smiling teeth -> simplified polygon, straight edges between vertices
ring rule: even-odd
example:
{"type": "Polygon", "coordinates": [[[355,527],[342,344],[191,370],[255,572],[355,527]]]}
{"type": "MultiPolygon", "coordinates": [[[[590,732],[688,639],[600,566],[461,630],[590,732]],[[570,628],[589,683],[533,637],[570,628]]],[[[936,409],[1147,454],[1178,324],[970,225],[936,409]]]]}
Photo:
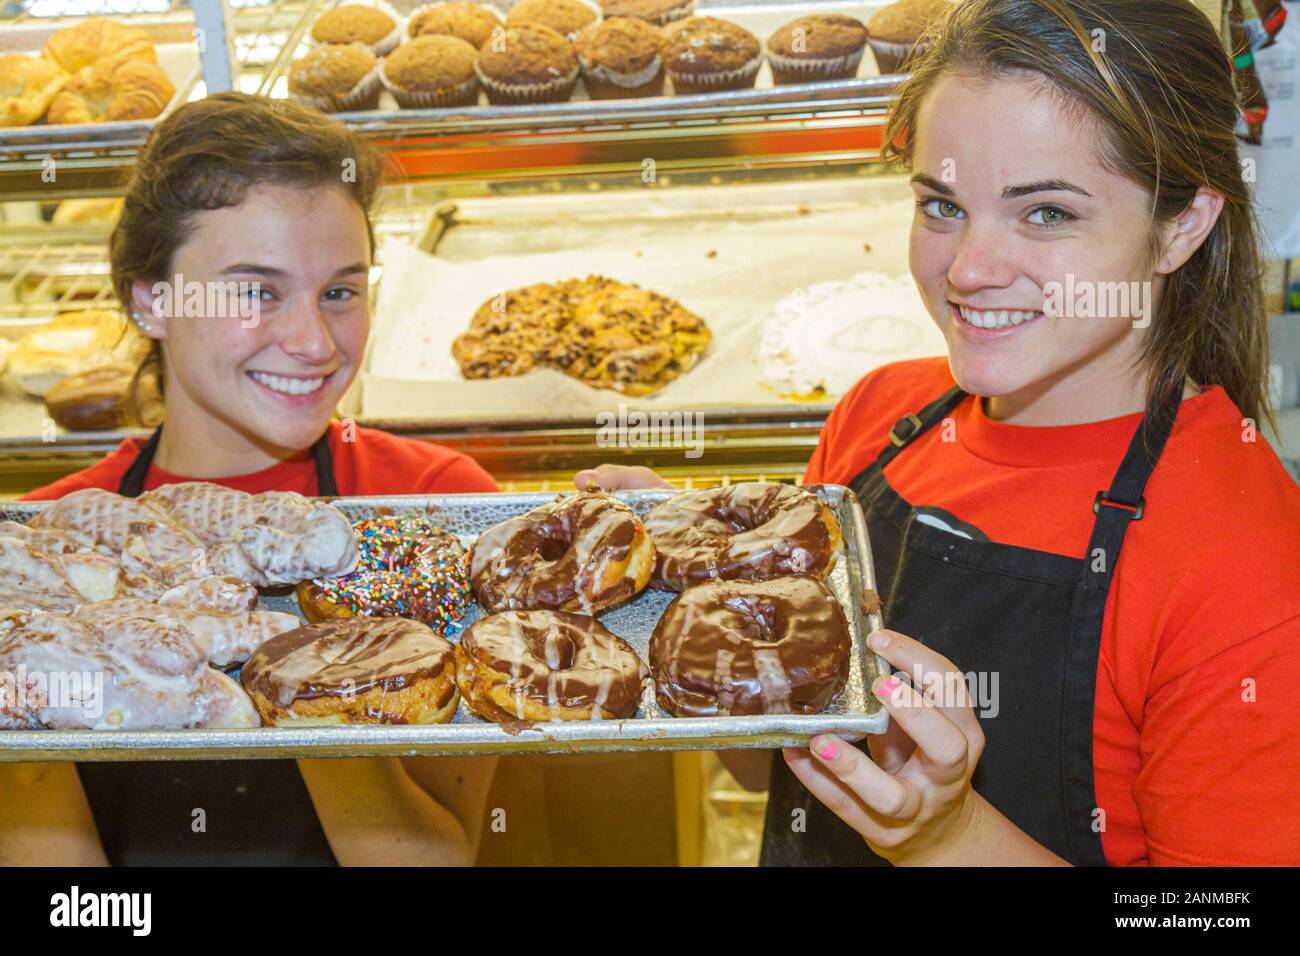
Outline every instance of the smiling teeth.
{"type": "Polygon", "coordinates": [[[256,381],[275,391],[293,395],[306,394],[316,391],[323,385],[324,377],[320,377],[309,379],[292,379],[259,372],[249,372],[250,376],[256,381]]]}
{"type": "Polygon", "coordinates": [[[1009,311],[1005,310],[997,311],[993,310],[985,311],[974,310],[964,306],[959,306],[959,311],[962,318],[970,324],[977,327],[989,329],[1021,324],[1036,317],[1038,313],[1034,311],[1009,311]]]}

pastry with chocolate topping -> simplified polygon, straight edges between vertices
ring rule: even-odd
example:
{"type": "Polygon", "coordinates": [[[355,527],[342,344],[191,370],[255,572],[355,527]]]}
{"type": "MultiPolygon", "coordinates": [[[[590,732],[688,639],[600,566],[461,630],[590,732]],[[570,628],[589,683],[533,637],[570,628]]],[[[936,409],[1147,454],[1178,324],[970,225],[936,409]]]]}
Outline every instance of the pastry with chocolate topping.
{"type": "Polygon", "coordinates": [[[635,714],[647,669],[630,645],[590,616],[554,611],[506,611],[479,619],[466,630],[456,648],[456,681],[468,707],[482,717],[497,722],[606,719],[627,718],[635,714]]]}
{"type": "Polygon", "coordinates": [[[480,605],[488,611],[543,609],[596,613],[638,594],[648,583],[655,560],[654,546],[636,514],[626,504],[604,494],[584,493],[560,497],[484,531],[476,541],[470,556],[470,579],[480,605]]]}
{"type": "Polygon", "coordinates": [[[240,678],[265,726],[306,726],[348,724],[412,724],[447,723],[455,713],[459,697],[454,677],[455,659],[452,645],[423,624],[403,618],[349,618],[341,621],[301,627],[285,632],[262,644],[244,666],[240,678]]]}
{"type": "Polygon", "coordinates": [[[849,670],[851,641],[845,613],[827,586],[811,577],[789,576],[761,582],[717,581],[689,589],[677,596],[661,616],[650,641],[649,656],[658,701],[665,710],[678,717],[744,716],[762,714],[813,714],[822,711],[843,692],[849,670]]]}
{"type": "Polygon", "coordinates": [[[830,573],[843,536],[833,511],[814,492],[782,483],[744,482],[729,486],[685,492],[658,505],[646,518],[645,525],[656,547],[656,568],[651,584],[663,590],[681,590],[713,579],[758,580],[793,574],[823,578],[830,573]]]}

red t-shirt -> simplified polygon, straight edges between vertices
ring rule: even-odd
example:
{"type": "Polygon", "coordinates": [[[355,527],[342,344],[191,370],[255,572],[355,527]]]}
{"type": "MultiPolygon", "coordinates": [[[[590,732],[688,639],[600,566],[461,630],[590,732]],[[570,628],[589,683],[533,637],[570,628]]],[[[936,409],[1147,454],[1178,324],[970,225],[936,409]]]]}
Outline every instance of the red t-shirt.
{"type": "MultiPolygon", "coordinates": [[[[1183,402],[1169,440],[1145,490],[1145,516],[1130,525],[1108,594],[1097,674],[1093,753],[1096,796],[1105,817],[1102,846],[1110,865],[1300,865],[1300,491],[1264,440],[1251,440],[1236,406],[1217,385],[1183,402]]],[[[935,425],[884,469],[891,484],[910,504],[939,507],[997,542],[1084,558],[1094,518],[1091,505],[1098,490],[1107,489],[1141,417],[1136,415],[1077,426],[1027,427],[991,421],[977,398],[968,396],[951,413],[951,426],[935,425]]],[[[847,484],[887,445],[889,428],[906,413],[918,411],[954,384],[944,357],[887,365],[862,379],[828,417],[804,481],[847,484]]],[[[963,669],[979,669],[978,660],[966,660],[963,669]]]]}
{"type": "MultiPolygon", "coordinates": [[[[500,490],[491,476],[473,460],[462,454],[434,444],[395,436],[379,430],[358,427],[346,430],[340,422],[332,421],[327,432],[339,494],[346,496],[495,492],[500,490]]],[[[27,500],[52,500],[84,488],[100,488],[115,491],[145,441],[141,438],[128,438],[113,452],[94,465],[22,496],[27,500]]],[[[256,472],[215,480],[216,484],[250,493],[276,490],[297,492],[310,497],[317,494],[316,470],[313,458],[307,453],[256,472]]],[[[170,474],[153,465],[147,472],[144,490],[196,479],[170,474]]]]}

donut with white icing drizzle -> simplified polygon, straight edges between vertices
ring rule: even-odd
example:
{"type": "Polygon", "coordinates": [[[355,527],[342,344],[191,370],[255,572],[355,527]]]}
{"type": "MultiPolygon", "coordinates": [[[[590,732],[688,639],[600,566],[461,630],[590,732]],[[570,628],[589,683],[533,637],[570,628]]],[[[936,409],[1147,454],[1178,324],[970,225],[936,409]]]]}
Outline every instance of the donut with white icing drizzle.
{"type": "Polygon", "coordinates": [[[619,500],[599,493],[583,493],[560,497],[484,531],[475,542],[470,559],[470,580],[480,605],[487,611],[550,609],[594,614],[634,596],[647,586],[654,563],[654,548],[641,522],[631,508],[619,500]]]}
{"type": "Polygon", "coordinates": [[[662,590],[681,590],[712,580],[762,580],[787,575],[805,575],[823,578],[830,572],[843,537],[833,510],[814,493],[791,485],[765,482],[744,482],[729,486],[689,491],[666,500],[649,513],[644,524],[656,548],[656,567],[651,584],[662,590]]]}
{"type": "Polygon", "coordinates": [[[535,610],[531,611],[506,611],[481,618],[465,629],[456,648],[456,682],[467,705],[480,716],[497,722],[608,719],[633,717],[648,670],[631,646],[591,616],[557,611],[535,610]]]}
{"type": "Polygon", "coordinates": [[[761,582],[717,581],[684,590],[666,608],[654,630],[649,647],[650,665],[660,706],[677,717],[747,716],[761,714],[813,714],[824,710],[844,689],[849,669],[851,642],[846,616],[838,601],[822,582],[807,576],[786,576],[761,582]]]}

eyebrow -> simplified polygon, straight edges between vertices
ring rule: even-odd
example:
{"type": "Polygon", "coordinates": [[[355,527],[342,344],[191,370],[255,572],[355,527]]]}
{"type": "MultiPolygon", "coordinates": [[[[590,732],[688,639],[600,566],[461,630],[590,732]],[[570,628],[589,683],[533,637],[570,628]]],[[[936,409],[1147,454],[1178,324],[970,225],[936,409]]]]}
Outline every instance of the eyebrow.
{"type": "MultiPolygon", "coordinates": [[[[1067,191],[1091,198],[1091,194],[1082,188],[1067,181],[1058,179],[1048,179],[1003,188],[1001,195],[1002,200],[1013,199],[1040,192],[1053,191],[1067,191]]],[[[912,176],[910,181],[924,186],[946,197],[956,196],[954,190],[947,184],[924,173],[917,173],[912,176]]]]}
{"type": "MultiPolygon", "coordinates": [[[[220,275],[239,274],[248,274],[259,275],[274,278],[282,278],[289,274],[286,271],[272,266],[249,263],[237,263],[222,270],[220,275]]],[[[369,270],[368,265],[357,262],[336,270],[332,277],[333,278],[365,272],[369,270]]]]}

